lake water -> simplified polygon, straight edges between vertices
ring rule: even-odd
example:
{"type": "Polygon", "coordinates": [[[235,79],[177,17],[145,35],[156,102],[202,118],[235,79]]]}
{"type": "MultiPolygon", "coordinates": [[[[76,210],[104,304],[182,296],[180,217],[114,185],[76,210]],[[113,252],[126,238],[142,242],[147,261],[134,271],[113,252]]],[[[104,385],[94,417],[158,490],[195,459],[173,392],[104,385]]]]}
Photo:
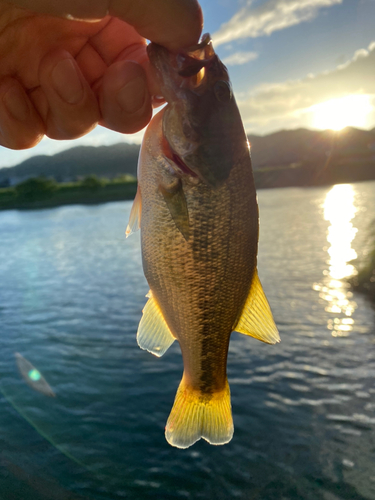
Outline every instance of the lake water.
{"type": "Polygon", "coordinates": [[[185,451],[170,447],[164,439],[164,428],[182,372],[182,359],[177,341],[160,360],[137,347],[135,335],[148,288],[142,272],[139,235],[124,239],[131,202],[91,206],[70,206],[38,211],[0,211],[0,500],[133,499],[171,499],[354,500],[375,499],[375,310],[366,298],[351,292],[343,278],[352,272],[351,259],[366,254],[369,225],[375,216],[375,182],[306,189],[294,188],[259,191],[260,223],[259,273],[283,341],[274,347],[237,333],[232,335],[228,363],[235,431],[232,442],[218,448],[201,441],[185,451]],[[57,395],[51,399],[30,389],[19,375],[13,353],[19,352],[40,370],[57,395]]]}

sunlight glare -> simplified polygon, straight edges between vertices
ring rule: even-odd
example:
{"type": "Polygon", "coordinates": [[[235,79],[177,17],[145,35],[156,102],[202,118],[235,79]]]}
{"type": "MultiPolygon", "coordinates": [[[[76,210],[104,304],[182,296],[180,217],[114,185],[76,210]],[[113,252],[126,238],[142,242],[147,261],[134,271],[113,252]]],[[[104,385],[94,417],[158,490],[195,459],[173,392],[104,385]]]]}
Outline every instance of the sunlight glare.
{"type": "Polygon", "coordinates": [[[324,311],[335,316],[327,318],[327,327],[331,332],[332,337],[347,337],[353,329],[354,320],[351,318],[357,306],[356,302],[352,300],[353,295],[345,278],[353,274],[355,270],[350,261],[355,259],[357,255],[351,244],[357,232],[352,222],[357,211],[354,202],[354,188],[350,185],[336,185],[328,192],[323,206],[324,210],[324,219],[330,222],[328,229],[327,240],[330,246],[327,250],[329,257],[328,263],[329,269],[323,272],[325,277],[323,283],[315,283],[312,288],[318,292],[320,299],[326,303],[324,311]]]}
{"type": "Polygon", "coordinates": [[[340,130],[347,126],[360,127],[364,128],[368,125],[367,120],[368,115],[373,111],[373,107],[371,103],[371,95],[357,95],[353,94],[341,98],[333,99],[313,106],[309,109],[313,113],[312,122],[312,126],[319,129],[325,129],[340,130]]]}
{"type": "Polygon", "coordinates": [[[330,222],[327,239],[331,245],[328,251],[330,258],[330,265],[329,269],[330,275],[334,280],[340,280],[352,274],[354,269],[349,262],[357,257],[356,252],[351,247],[351,243],[356,235],[357,229],[353,227],[351,220],[354,218],[356,211],[354,204],[354,192],[351,185],[335,185],[327,195],[324,205],[324,218],[330,222]]]}

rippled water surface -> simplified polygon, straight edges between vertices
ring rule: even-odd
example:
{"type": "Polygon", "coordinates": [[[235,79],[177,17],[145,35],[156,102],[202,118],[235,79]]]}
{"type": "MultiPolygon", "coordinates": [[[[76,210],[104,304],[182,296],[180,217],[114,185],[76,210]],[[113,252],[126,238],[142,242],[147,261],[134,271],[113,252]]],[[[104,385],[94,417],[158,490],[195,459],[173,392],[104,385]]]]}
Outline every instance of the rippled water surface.
{"type": "Polygon", "coordinates": [[[213,447],[202,441],[187,450],[173,449],[164,440],[164,428],[182,372],[182,360],[177,342],[160,360],[138,348],[135,335],[148,288],[141,269],[139,235],[125,240],[124,234],[131,203],[114,203],[98,206],[71,206],[47,210],[0,212],[0,496],[1,500],[132,499],[228,498],[274,500],[299,499],[375,499],[375,310],[367,299],[350,291],[344,278],[354,271],[350,260],[367,253],[367,230],[375,215],[375,182],[310,189],[291,188],[259,191],[261,222],[259,272],[283,340],[273,347],[236,333],[232,335],[228,362],[235,430],[234,438],[227,446],[213,447]],[[19,352],[41,371],[57,395],[51,399],[30,389],[19,375],[13,353],[19,352]]]}

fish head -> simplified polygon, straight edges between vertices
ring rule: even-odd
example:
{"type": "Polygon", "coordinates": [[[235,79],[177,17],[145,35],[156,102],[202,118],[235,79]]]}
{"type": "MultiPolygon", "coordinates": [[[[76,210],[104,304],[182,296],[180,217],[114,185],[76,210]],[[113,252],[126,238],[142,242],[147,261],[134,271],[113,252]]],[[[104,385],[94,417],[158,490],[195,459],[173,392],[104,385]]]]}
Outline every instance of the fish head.
{"type": "Polygon", "coordinates": [[[148,44],[148,54],[163,95],[167,103],[163,116],[163,134],[166,154],[180,172],[196,178],[215,189],[227,180],[233,166],[242,154],[248,154],[248,145],[237,106],[234,97],[227,69],[214,51],[210,35],[205,34],[200,43],[187,49],[174,53],[159,45],[152,43],[148,44]]]}

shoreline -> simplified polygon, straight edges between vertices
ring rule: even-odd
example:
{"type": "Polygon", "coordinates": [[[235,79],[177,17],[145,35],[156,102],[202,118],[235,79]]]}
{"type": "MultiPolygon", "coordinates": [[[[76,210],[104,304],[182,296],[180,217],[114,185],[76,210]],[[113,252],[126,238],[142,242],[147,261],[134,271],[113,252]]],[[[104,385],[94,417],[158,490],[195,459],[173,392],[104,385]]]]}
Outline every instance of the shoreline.
{"type": "MultiPolygon", "coordinates": [[[[51,190],[46,191],[21,193],[17,191],[18,186],[7,188],[0,188],[0,211],[7,210],[25,210],[53,208],[60,206],[77,204],[90,205],[119,201],[130,201],[134,199],[137,189],[137,180],[103,181],[96,180],[94,186],[85,185],[81,182],[55,184],[51,190]]],[[[362,176],[355,178],[349,175],[343,175],[328,179],[314,177],[313,182],[309,182],[301,174],[301,169],[297,167],[293,169],[272,169],[254,171],[254,177],[256,190],[296,187],[301,188],[314,188],[339,184],[369,182],[375,180],[374,176],[362,176]],[[285,175],[285,170],[288,170],[288,176],[285,175]]],[[[31,178],[34,180],[39,178],[31,178]]]]}
{"type": "Polygon", "coordinates": [[[15,188],[0,189],[0,211],[5,210],[23,210],[53,208],[60,206],[78,204],[85,204],[89,205],[98,204],[115,201],[126,201],[134,199],[137,188],[137,181],[130,181],[126,182],[113,182],[91,188],[83,187],[77,183],[57,184],[56,188],[49,192],[43,193],[27,193],[27,196],[19,196],[15,188]]]}

